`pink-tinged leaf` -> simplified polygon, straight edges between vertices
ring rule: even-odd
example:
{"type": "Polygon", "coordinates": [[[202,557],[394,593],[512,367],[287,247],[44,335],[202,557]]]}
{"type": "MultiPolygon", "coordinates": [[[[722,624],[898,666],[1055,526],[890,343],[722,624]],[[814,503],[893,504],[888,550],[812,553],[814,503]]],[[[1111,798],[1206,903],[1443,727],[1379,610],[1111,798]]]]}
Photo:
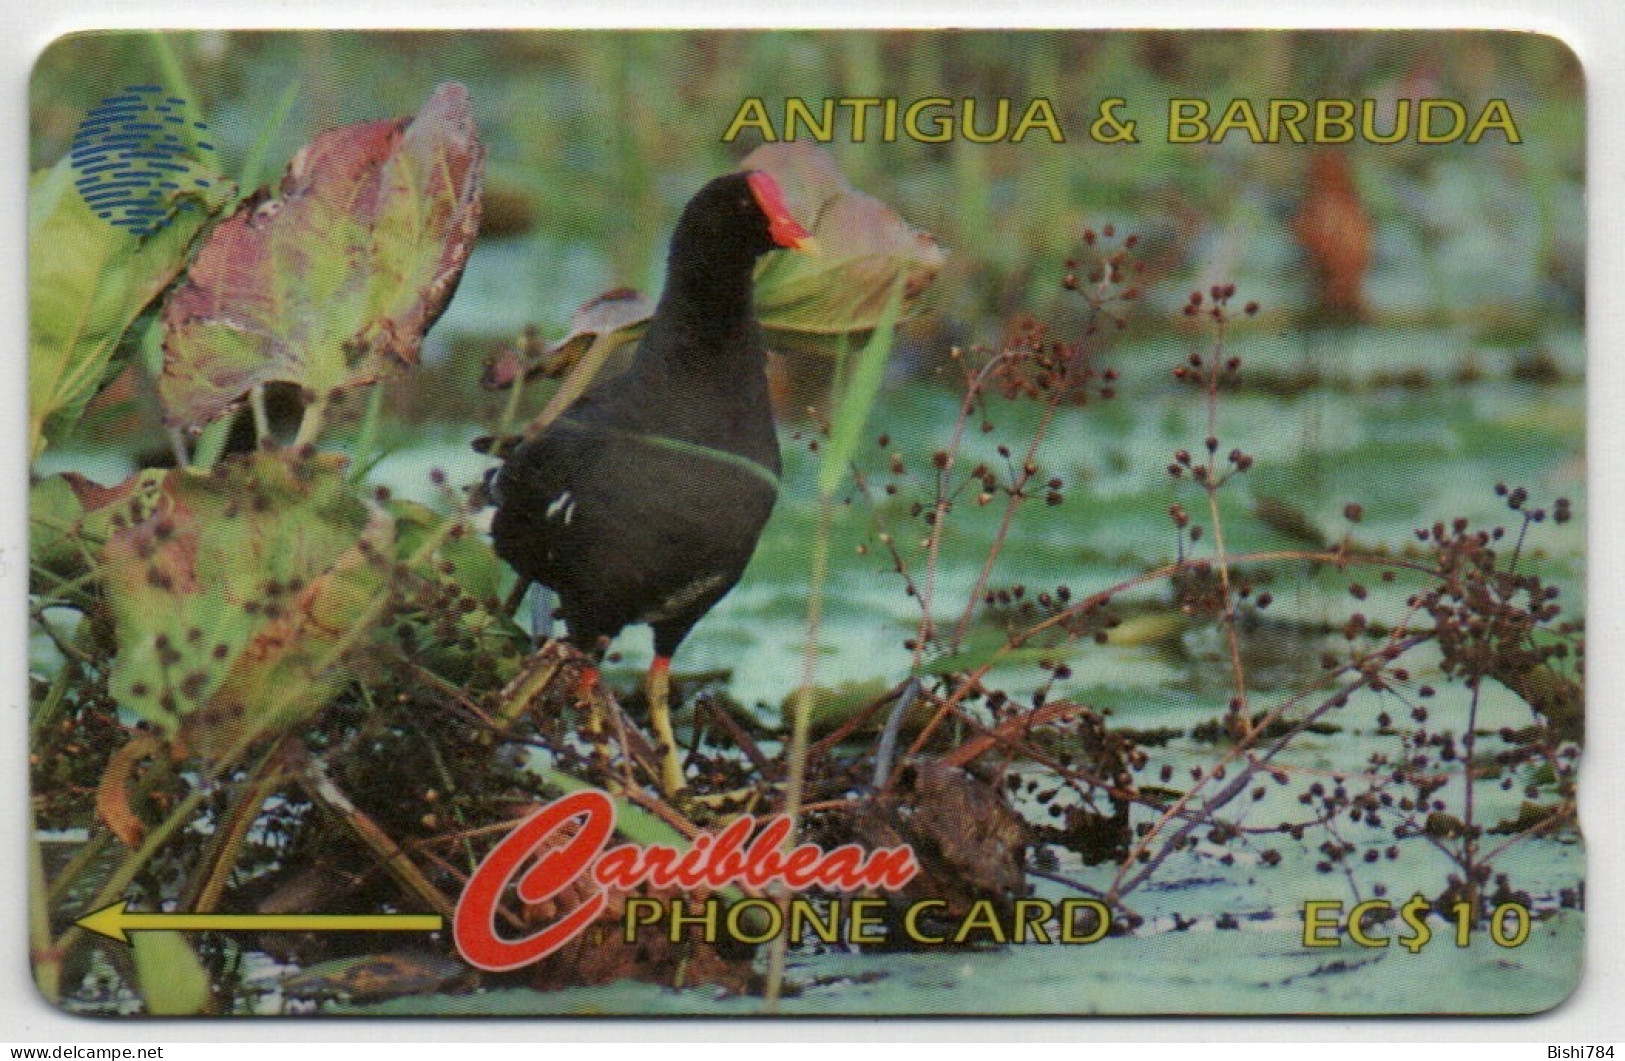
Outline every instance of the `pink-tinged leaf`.
{"type": "Polygon", "coordinates": [[[235,409],[253,386],[275,381],[293,383],[320,397],[363,385],[417,361],[423,337],[451,299],[478,231],[484,156],[463,86],[448,83],[439,88],[415,118],[355,124],[323,133],[296,154],[274,197],[264,192],[249,199],[213,232],[182,284],[164,305],[165,363],[160,388],[167,424],[195,429],[235,409]]]}
{"type": "Polygon", "coordinates": [[[611,339],[616,345],[637,339],[655,310],[654,299],[634,289],[622,287],[613,289],[591,299],[576,310],[571,319],[569,333],[549,348],[548,353],[557,361],[550,369],[550,375],[572,365],[593,342],[602,339],[611,339]]]}
{"type": "Polygon", "coordinates": [[[613,378],[630,365],[630,343],[642,334],[653,311],[653,301],[633,289],[619,288],[592,299],[577,310],[572,319],[572,332],[552,348],[553,359],[547,374],[564,376],[563,381],[541,413],[528,424],[524,432],[527,438],[537,436],[583,394],[595,380],[613,378]]]}
{"type": "Polygon", "coordinates": [[[903,283],[902,318],[919,313],[919,299],[934,281],[947,256],[932,235],[913,228],[888,204],[852,188],[826,148],[804,141],[768,143],[745,158],[743,168],[767,172],[779,183],[792,216],[812,232],[819,251],[814,254],[779,253],[768,255],[758,268],[756,279],[756,313],[777,347],[796,346],[827,350],[838,336],[867,333],[877,327],[898,279],[903,283]]]}
{"type": "MultiPolygon", "coordinates": [[[[521,375],[526,379],[559,377],[571,373],[590,350],[601,356],[593,372],[594,379],[603,372],[603,359],[622,351],[640,338],[654,312],[655,302],[648,296],[632,288],[620,287],[605,292],[587,301],[572,314],[569,332],[555,343],[542,344],[529,335],[521,348],[505,347],[490,360],[481,385],[489,389],[505,389],[514,385],[521,375]]],[[[610,368],[609,376],[626,366],[620,363],[610,368]]],[[[616,361],[630,361],[629,355],[616,361]]]]}
{"type": "Polygon", "coordinates": [[[387,593],[388,557],[394,540],[393,519],[353,495],[343,460],[335,454],[278,450],[229,458],[207,476],[186,469],[160,472],[154,486],[112,505],[111,531],[98,559],[119,651],[108,684],[120,703],[166,737],[207,758],[225,757],[255,735],[282,731],[319,711],[350,679],[342,664],[351,648],[365,641],[382,611],[373,606],[387,593]]]}

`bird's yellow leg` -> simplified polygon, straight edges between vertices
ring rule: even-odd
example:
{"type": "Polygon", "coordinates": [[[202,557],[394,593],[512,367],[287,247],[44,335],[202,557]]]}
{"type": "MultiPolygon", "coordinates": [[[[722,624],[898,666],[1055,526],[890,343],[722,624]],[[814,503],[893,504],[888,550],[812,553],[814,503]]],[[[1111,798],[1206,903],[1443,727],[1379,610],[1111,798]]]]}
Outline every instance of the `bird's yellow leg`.
{"type": "Polygon", "coordinates": [[[685,786],[680,757],[669,712],[670,682],[670,659],[656,655],[647,674],[646,693],[649,706],[651,725],[657,743],[660,747],[661,765],[661,788],[667,796],[673,796],[685,786]]]}
{"type": "Polygon", "coordinates": [[[585,731],[595,744],[601,743],[605,732],[604,709],[600,688],[600,675],[596,665],[583,668],[578,679],[576,690],[577,702],[586,705],[589,711],[585,731]]]}

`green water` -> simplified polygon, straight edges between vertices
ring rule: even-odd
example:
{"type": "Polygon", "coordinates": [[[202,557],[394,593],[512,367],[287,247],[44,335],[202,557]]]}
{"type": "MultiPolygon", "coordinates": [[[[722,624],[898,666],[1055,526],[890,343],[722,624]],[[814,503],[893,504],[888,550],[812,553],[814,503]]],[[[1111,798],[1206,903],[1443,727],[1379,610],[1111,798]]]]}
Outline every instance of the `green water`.
{"type": "MultiPolygon", "coordinates": [[[[1557,1004],[1578,982],[1584,915],[1557,902],[1584,879],[1583,849],[1570,838],[1520,840],[1495,862],[1538,911],[1529,939],[1516,948],[1497,947],[1481,931],[1466,950],[1455,947],[1442,920],[1425,949],[1304,948],[1300,915],[1306,900],[1359,901],[1381,885],[1397,908],[1414,894],[1438,895],[1453,866],[1418,838],[1403,843],[1398,859],[1318,872],[1322,832],[1301,843],[1270,833],[1225,847],[1203,843],[1171,857],[1128,904],[1145,922],[1134,935],[1083,947],[1025,945],[903,955],[793,951],[790,976],[803,990],[783,1003],[783,1013],[1533,1012],[1557,1004]]],[[[1566,495],[1582,518],[1532,529],[1523,561],[1560,588],[1566,615],[1584,608],[1583,388],[1576,382],[1540,386],[1509,381],[1505,371],[1471,383],[1450,382],[1450,367],[1470,358],[1493,368],[1509,355],[1445,330],[1357,334],[1319,352],[1342,381],[1289,398],[1236,392],[1220,400],[1219,438],[1256,456],[1254,468],[1223,491],[1227,545],[1232,553],[1306,546],[1253,515],[1259,495],[1287,501],[1331,543],[1350,532],[1361,546],[1403,548],[1415,528],[1462,516],[1481,526],[1517,525],[1493,490],[1497,481],[1526,486],[1542,504],[1566,495]],[[1441,381],[1407,388],[1382,385],[1385,370],[1432,361],[1441,381]],[[1350,500],[1364,507],[1357,527],[1342,517],[1350,500]]],[[[1178,500],[1206,523],[1204,495],[1164,471],[1175,448],[1196,449],[1207,426],[1201,401],[1164,381],[1186,347],[1168,340],[1118,347],[1109,359],[1122,374],[1117,401],[1061,410],[1039,462],[1069,484],[1063,505],[1029,504],[1019,516],[990,584],[1068,585],[1079,595],[1171,561],[1177,549],[1167,507],[1178,500]]],[[[816,459],[786,428],[786,491],[745,580],[697,629],[678,659],[679,672],[727,671],[726,691],[773,727],[802,672],[816,459]]],[[[1221,754],[1188,731],[1221,715],[1230,692],[1224,643],[1211,624],[1193,623],[1140,643],[1073,646],[1071,675],[1049,693],[1111,712],[1116,726],[1182,733],[1150,753],[1142,784],[1170,765],[1176,782],[1221,754]]],[[[836,509],[830,581],[817,658],[818,684],[894,683],[907,676],[918,611],[873,540],[873,509],[858,497],[836,509]]],[[[1317,653],[1341,647],[1335,628],[1354,608],[1393,622],[1421,581],[1365,579],[1370,595],[1357,605],[1348,595],[1348,575],[1284,563],[1271,568],[1269,619],[1242,634],[1255,710],[1270,707],[1314,681],[1317,653]],[[1334,632],[1305,635],[1329,621],[1334,632]]],[[[760,1001],[628,984],[547,994],[509,991],[389,1003],[366,1012],[559,1013],[756,1013],[760,1001]]],[[[908,500],[928,483],[929,454],[949,436],[958,401],[947,390],[912,382],[888,388],[871,425],[890,445],[865,452],[866,471],[883,478],[887,453],[900,450],[913,473],[880,508],[895,534],[910,526],[908,500]]],[[[1395,737],[1374,721],[1395,703],[1367,693],[1325,718],[1338,732],[1302,735],[1275,762],[1293,771],[1357,776],[1373,752],[1395,752],[1395,737]]],[[[955,507],[936,583],[940,615],[956,618],[996,529],[999,505],[955,507]]],[[[393,454],[377,475],[402,492],[422,487],[428,466],[474,469],[454,438],[393,454]]],[[[1480,754],[1500,748],[1494,730],[1528,724],[1529,707],[1501,686],[1486,682],[1479,705],[1480,754]]],[[[1439,684],[1434,726],[1459,733],[1465,725],[1466,694],[1440,681],[1434,651],[1408,656],[1414,682],[1439,684]]],[[[995,404],[996,433],[971,440],[963,461],[993,460],[999,438],[1024,438],[1035,409],[995,404]]],[[[1293,818],[1299,784],[1221,812],[1243,826],[1293,818]]],[[[1304,354],[1291,344],[1241,332],[1232,343],[1256,371],[1304,354]]],[[[1476,784],[1478,821],[1514,819],[1523,785],[1504,792],[1492,777],[1476,784]]],[[[1112,883],[1113,866],[1086,867],[1054,847],[1058,873],[1098,890],[1112,883]]],[[[630,631],[620,642],[625,662],[610,678],[631,687],[648,653],[646,634],[630,631]]],[[[1030,692],[1046,675],[1028,663],[997,669],[989,680],[1015,694],[1030,692]]],[[[1580,337],[1565,333],[1546,340],[1571,381],[1584,371],[1580,337]]],[[[1350,827],[1341,834],[1361,851],[1393,843],[1385,830],[1350,827]]],[[[1167,614],[1167,587],[1152,586],[1137,595],[1167,614]]],[[[1035,879],[1035,895],[1057,899],[1078,893],[1035,879]]],[[[978,621],[971,641],[999,638],[995,627],[978,621]]]]}

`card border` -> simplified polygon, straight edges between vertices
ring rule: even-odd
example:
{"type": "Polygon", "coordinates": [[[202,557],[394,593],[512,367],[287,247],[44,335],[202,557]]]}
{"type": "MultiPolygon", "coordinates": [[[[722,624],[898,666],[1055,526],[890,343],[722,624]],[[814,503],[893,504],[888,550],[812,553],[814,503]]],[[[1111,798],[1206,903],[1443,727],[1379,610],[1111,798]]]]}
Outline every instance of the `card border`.
{"type": "MultiPolygon", "coordinates": [[[[456,7],[425,0],[359,0],[341,15],[313,0],[284,0],[273,10],[249,0],[203,4],[186,0],[84,0],[70,4],[24,3],[0,15],[0,68],[7,72],[0,126],[13,149],[4,165],[13,194],[0,214],[0,226],[15,263],[25,260],[29,75],[48,43],[70,31],[117,28],[660,28],[1133,28],[1512,29],[1546,33],[1564,40],[1579,57],[1587,78],[1588,501],[1589,704],[1595,718],[1607,717],[1625,690],[1625,654],[1610,639],[1625,636],[1625,594],[1599,592],[1625,583],[1625,555],[1604,534],[1624,524],[1625,378],[1616,364],[1625,349],[1625,313],[1609,291],[1625,291],[1625,255],[1610,252],[1625,242],[1625,15],[1605,0],[1369,0],[1359,4],[1252,0],[1245,13],[1191,0],[1139,0],[1116,11],[1022,0],[969,3],[893,0],[877,23],[875,6],[851,0],[806,0],[777,15],[750,1],[565,0],[542,10],[513,0],[456,7]]],[[[26,739],[26,361],[18,356],[0,371],[0,423],[12,425],[11,442],[0,447],[0,512],[0,662],[7,733],[0,741],[0,791],[9,810],[0,814],[0,852],[14,853],[0,887],[0,1038],[12,1042],[144,1043],[306,1041],[361,1043],[394,1037],[443,1042],[666,1040],[805,1041],[807,1029],[800,1019],[572,1019],[416,1021],[299,1019],[115,1022],[74,1017],[46,1005],[34,988],[26,957],[27,898],[22,855],[28,780],[26,739]]],[[[1625,1041],[1625,1009],[1615,999],[1625,971],[1625,720],[1591,726],[1582,769],[1581,820],[1588,851],[1587,961],[1580,987],[1568,1001],[1544,1015],[1528,1018],[1279,1018],[818,1019],[822,1029],[876,1041],[1104,1040],[1130,1042],[1520,1041],[1558,1043],[1625,1041]]],[[[26,351],[26,276],[15,266],[0,289],[3,349],[26,351]]]]}

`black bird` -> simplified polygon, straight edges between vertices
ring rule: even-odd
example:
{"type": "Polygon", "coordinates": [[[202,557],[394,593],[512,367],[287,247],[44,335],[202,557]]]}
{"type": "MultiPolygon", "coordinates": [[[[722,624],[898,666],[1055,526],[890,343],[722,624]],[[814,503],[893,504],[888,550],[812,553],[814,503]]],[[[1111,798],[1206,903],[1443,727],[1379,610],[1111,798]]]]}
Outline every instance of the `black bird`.
{"type": "MultiPolygon", "coordinates": [[[[647,678],[651,723],[662,752],[661,785],[670,794],[684,785],[668,708],[670,659],[692,628],[740,580],[776,500],[781,463],[765,368],[765,346],[753,307],[753,270],[758,257],[777,248],[804,249],[811,234],[791,217],[778,184],[764,172],[741,172],[717,178],[701,189],[685,207],[671,240],[665,288],[628,371],[590,390],[542,433],[517,447],[494,478],[496,512],[492,528],[496,551],[523,577],[555,591],[571,642],[597,662],[624,626],[645,622],[653,628],[655,656],[647,678]]],[[[583,691],[590,693],[597,681],[596,665],[583,675],[583,691]]]]}

